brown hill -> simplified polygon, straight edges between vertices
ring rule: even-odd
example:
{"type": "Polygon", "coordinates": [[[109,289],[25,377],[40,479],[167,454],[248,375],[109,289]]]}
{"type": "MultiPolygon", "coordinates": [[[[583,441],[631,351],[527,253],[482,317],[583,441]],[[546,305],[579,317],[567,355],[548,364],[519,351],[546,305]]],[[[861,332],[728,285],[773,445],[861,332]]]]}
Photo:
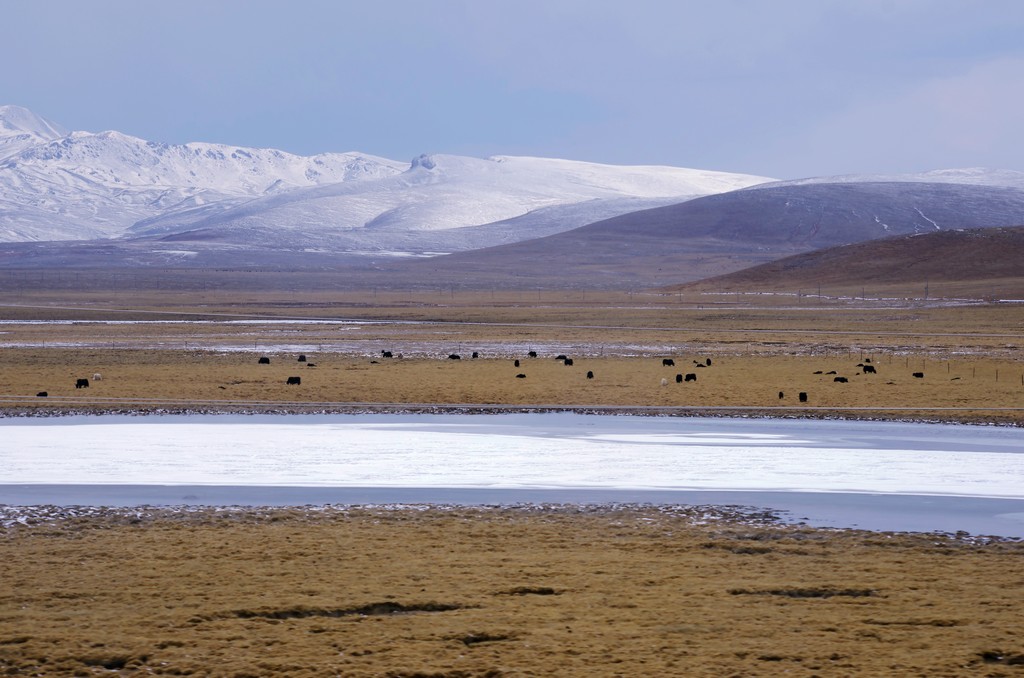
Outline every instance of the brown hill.
{"type": "Polygon", "coordinates": [[[1024,223],[1024,191],[1011,188],[970,185],[902,182],[867,182],[759,186],[619,216],[543,238],[405,263],[400,272],[425,279],[521,286],[647,288],[723,275],[799,253],[891,236],[969,228],[1000,227],[1024,223]]]}
{"type": "Polygon", "coordinates": [[[836,247],[795,255],[732,273],[695,282],[664,288],[670,291],[698,290],[731,292],[746,291],[797,291],[812,292],[821,287],[833,292],[845,289],[858,292],[868,287],[875,291],[905,289],[917,296],[928,287],[933,294],[958,290],[983,296],[1024,295],[1024,226],[1011,227],[940,231],[881,239],[836,247]]]}

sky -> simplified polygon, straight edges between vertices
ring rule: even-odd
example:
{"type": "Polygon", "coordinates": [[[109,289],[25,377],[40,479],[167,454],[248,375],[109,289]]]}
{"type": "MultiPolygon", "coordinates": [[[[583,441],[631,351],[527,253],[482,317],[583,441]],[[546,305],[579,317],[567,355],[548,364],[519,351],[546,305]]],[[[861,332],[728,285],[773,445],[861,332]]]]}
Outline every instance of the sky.
{"type": "Polygon", "coordinates": [[[6,28],[0,51],[0,104],[21,105],[66,128],[97,132],[111,129],[161,143],[200,141],[280,149],[301,155],[352,150],[403,161],[424,153],[539,156],[628,165],[663,165],[754,174],[783,179],[854,173],[899,173],[965,167],[1024,170],[1024,3],[1019,0],[460,0],[150,0],[3,0],[0,9],[6,28]]]}

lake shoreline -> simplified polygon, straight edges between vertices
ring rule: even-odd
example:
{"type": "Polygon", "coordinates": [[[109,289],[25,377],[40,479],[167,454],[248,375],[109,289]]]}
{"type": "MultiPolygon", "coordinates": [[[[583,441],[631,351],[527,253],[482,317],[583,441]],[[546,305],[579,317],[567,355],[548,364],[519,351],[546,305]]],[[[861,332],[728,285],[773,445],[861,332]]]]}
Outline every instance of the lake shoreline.
{"type": "Polygon", "coordinates": [[[956,535],[1011,541],[1024,540],[1024,499],[943,495],[731,490],[631,490],[627,489],[539,488],[349,487],[219,486],[203,485],[84,485],[28,483],[24,484],[0,484],[0,524],[40,511],[56,515],[69,511],[95,509],[115,515],[130,515],[142,510],[186,514],[207,511],[345,511],[371,507],[396,508],[413,506],[423,510],[535,510],[570,511],[651,510],[698,511],[738,524],[770,524],[825,529],[956,535]]]}
{"type": "Polygon", "coordinates": [[[641,406],[590,406],[486,404],[476,405],[446,404],[362,403],[348,405],[334,404],[327,405],[284,403],[268,403],[263,405],[196,407],[170,405],[127,407],[89,406],[67,407],[44,405],[9,407],[0,406],[0,419],[88,416],[176,416],[191,415],[214,416],[220,415],[275,416],[300,415],[432,414],[471,415],[563,413],[605,416],[699,418],[775,420],[854,421],[929,424],[946,424],[1024,428],[1024,420],[1017,416],[996,414],[1000,412],[1019,412],[1024,408],[992,408],[986,411],[975,408],[962,408],[963,416],[957,416],[948,408],[903,408],[899,409],[830,407],[813,409],[797,407],[765,408],[761,407],[641,406]]]}

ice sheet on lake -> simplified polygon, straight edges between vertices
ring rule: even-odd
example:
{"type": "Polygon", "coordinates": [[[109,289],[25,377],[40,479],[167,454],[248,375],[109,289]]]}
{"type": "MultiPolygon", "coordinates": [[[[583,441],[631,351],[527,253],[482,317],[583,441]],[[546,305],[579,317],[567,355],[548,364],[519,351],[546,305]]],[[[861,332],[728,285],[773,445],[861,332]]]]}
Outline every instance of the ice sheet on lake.
{"type": "Polygon", "coordinates": [[[60,419],[0,420],[0,483],[242,485],[263,486],[698,489],[846,492],[1024,498],[1024,460],[1019,429],[893,423],[644,418],[561,414],[537,415],[352,415],[156,417],[72,417],[60,419]]]}

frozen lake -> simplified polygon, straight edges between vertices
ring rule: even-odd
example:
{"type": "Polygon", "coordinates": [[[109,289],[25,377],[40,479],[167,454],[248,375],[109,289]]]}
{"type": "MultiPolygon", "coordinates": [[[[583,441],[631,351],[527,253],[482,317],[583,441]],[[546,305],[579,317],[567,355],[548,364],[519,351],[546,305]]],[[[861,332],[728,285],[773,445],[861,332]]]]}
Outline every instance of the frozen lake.
{"type": "Polygon", "coordinates": [[[785,510],[811,524],[902,530],[936,530],[1024,536],[1024,434],[1019,429],[900,423],[702,418],[656,418],[555,413],[475,415],[106,416],[0,420],[0,504],[273,504],[413,502],[510,503],[525,501],[619,501],[756,505],[785,510]]]}

